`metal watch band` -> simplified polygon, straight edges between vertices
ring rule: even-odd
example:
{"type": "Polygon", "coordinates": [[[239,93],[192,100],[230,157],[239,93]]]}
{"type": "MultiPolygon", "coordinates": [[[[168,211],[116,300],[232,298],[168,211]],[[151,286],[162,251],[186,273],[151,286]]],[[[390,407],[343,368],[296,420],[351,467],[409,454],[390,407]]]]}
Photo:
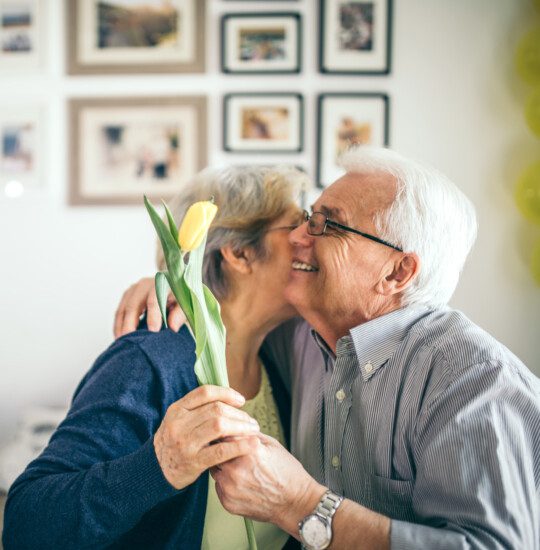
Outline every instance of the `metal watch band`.
{"type": "Polygon", "coordinates": [[[329,490],[327,490],[321,498],[314,513],[315,513],[326,518],[330,521],[333,516],[337,510],[344,498],[336,494],[329,490]]]}
{"type": "Polygon", "coordinates": [[[326,526],[328,537],[326,544],[323,546],[317,548],[326,548],[330,545],[332,538],[332,528],[331,530],[332,519],[344,498],[334,493],[330,490],[327,490],[322,496],[315,510],[303,520],[299,523],[299,527],[302,549],[309,550],[313,550],[314,547],[310,546],[304,539],[303,532],[303,526],[306,521],[313,517],[318,517],[319,521],[323,522],[326,526]]]}

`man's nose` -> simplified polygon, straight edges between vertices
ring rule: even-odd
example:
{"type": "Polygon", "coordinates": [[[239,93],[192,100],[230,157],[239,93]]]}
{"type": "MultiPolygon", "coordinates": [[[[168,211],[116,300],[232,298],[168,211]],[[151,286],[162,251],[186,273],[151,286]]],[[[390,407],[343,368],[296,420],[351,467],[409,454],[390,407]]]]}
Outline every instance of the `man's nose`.
{"type": "Polygon", "coordinates": [[[310,246],[314,238],[307,232],[308,223],[309,222],[305,221],[289,233],[289,241],[291,245],[296,246],[310,246]]]}

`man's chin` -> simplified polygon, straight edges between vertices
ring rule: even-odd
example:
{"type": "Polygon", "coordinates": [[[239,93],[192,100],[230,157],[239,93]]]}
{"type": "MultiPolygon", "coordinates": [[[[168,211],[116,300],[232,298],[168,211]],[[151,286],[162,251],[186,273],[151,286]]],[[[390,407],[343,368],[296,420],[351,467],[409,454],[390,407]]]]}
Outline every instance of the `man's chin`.
{"type": "Polygon", "coordinates": [[[284,296],[287,301],[296,311],[298,315],[305,316],[305,312],[309,312],[309,302],[306,295],[305,288],[305,283],[303,286],[299,281],[295,281],[294,278],[291,278],[285,288],[284,292],[284,296]]]}

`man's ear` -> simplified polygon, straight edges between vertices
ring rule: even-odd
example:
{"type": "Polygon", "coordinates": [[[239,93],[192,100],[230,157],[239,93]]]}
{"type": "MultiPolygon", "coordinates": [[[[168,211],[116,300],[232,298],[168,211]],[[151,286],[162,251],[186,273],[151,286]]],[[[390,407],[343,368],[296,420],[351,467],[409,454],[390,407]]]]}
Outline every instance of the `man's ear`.
{"type": "Polygon", "coordinates": [[[249,247],[243,248],[234,248],[229,246],[225,246],[220,249],[225,263],[229,266],[230,269],[242,274],[249,274],[252,270],[252,264],[254,257],[253,249],[249,247]]]}
{"type": "Polygon", "coordinates": [[[391,295],[403,292],[415,279],[418,275],[420,271],[421,263],[417,254],[413,253],[402,253],[392,262],[388,264],[388,268],[384,277],[379,282],[379,292],[384,295],[391,295]]]}

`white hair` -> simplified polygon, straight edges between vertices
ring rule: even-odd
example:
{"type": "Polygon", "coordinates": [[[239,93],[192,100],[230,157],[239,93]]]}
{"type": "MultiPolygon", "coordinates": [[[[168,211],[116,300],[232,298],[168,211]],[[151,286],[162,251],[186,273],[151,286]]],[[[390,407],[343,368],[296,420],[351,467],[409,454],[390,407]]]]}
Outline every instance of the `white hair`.
{"type": "Polygon", "coordinates": [[[419,256],[421,263],[419,275],[404,292],[402,305],[421,304],[437,307],[446,305],[454,292],[467,256],[476,238],[477,228],[475,209],[471,202],[457,186],[439,171],[406,158],[389,149],[359,146],[347,150],[340,159],[340,166],[350,174],[380,173],[392,175],[397,185],[396,198],[389,208],[376,214],[373,221],[379,237],[400,247],[406,252],[414,252],[419,256]]]}

